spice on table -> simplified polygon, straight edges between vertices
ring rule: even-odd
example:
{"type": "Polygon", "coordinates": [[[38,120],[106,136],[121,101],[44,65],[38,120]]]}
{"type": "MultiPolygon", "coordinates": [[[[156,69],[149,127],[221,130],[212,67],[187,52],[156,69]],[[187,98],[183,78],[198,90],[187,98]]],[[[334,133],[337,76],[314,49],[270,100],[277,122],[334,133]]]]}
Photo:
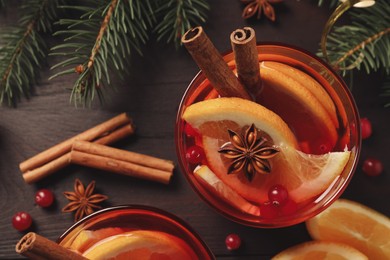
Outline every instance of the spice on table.
{"type": "Polygon", "coordinates": [[[72,212],[76,210],[74,220],[76,222],[82,218],[92,213],[97,209],[101,209],[101,206],[97,205],[98,204],[109,198],[105,195],[99,194],[93,194],[95,187],[95,181],[93,181],[85,188],[81,181],[78,179],[76,179],[74,185],[74,191],[67,191],[63,193],[70,202],[62,209],[62,212],[72,212]]]}
{"type": "Polygon", "coordinates": [[[242,18],[247,19],[256,15],[257,12],[257,19],[260,19],[263,12],[266,17],[272,21],[275,21],[276,17],[274,9],[272,5],[276,3],[280,3],[284,0],[242,0],[240,1],[247,5],[244,9],[242,14],[242,18]]]}
{"type": "Polygon", "coordinates": [[[70,152],[72,145],[75,140],[82,140],[91,141],[103,144],[110,144],[134,133],[134,126],[131,119],[126,113],[123,113],[102,123],[56,145],[20,163],[19,167],[23,174],[23,177],[26,182],[30,184],[35,182],[63,168],[69,164],[70,158],[70,152]]]}
{"type": "Polygon", "coordinates": [[[86,258],[72,251],[67,249],[52,241],[33,232],[29,232],[24,236],[20,239],[16,245],[15,250],[18,254],[22,255],[30,259],[35,259],[58,260],[66,260],[70,259],[75,260],[86,260],[86,258]]]}
{"type": "Polygon", "coordinates": [[[80,141],[75,141],[73,144],[70,159],[72,164],[73,163],[93,168],[112,172],[139,178],[155,181],[166,184],[169,183],[173,173],[174,165],[172,161],[162,159],[142,154],[133,152],[110,147],[103,145],[90,142],[80,141]]]}

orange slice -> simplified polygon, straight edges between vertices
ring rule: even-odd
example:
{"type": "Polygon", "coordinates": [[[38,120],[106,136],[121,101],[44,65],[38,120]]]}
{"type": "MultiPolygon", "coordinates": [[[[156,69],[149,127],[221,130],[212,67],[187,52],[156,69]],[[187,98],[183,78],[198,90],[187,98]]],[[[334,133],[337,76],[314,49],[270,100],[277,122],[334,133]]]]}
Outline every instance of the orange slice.
{"type": "Polygon", "coordinates": [[[332,121],[337,129],[339,126],[339,122],[337,118],[336,109],[334,104],[328,93],[326,91],[316,80],[307,74],[300,70],[288,65],[282,63],[270,61],[266,61],[262,63],[263,68],[264,67],[270,68],[278,71],[295,80],[304,87],[318,100],[329,115],[332,121]]]}
{"type": "Polygon", "coordinates": [[[184,241],[177,237],[164,232],[154,231],[139,230],[135,231],[132,231],[106,238],[95,244],[84,253],[83,256],[89,259],[115,259],[119,260],[132,259],[168,259],[172,260],[193,259],[197,259],[196,255],[193,251],[184,241]]]}
{"type": "Polygon", "coordinates": [[[235,191],[221,181],[206,165],[201,165],[203,166],[197,167],[194,171],[194,175],[197,180],[205,186],[211,191],[225,201],[236,208],[246,213],[257,216],[260,216],[260,208],[250,203],[242,197],[235,191]]]}
{"type": "Polygon", "coordinates": [[[326,241],[332,241],[347,244],[361,251],[371,259],[381,260],[382,259],[390,259],[390,219],[386,216],[372,209],[358,203],[344,199],[339,199],[326,210],[320,214],[306,222],[307,227],[310,234],[314,239],[326,241]]]}
{"type": "Polygon", "coordinates": [[[349,159],[350,152],[337,152],[320,155],[310,155],[297,151],[297,143],[293,134],[287,125],[278,115],[264,107],[253,102],[238,98],[220,98],[200,102],[187,107],[183,115],[183,119],[203,135],[203,147],[211,170],[226,184],[247,200],[258,203],[262,203],[268,200],[268,191],[271,186],[278,184],[283,185],[289,192],[290,197],[297,202],[302,202],[323,192],[342,171],[349,159]],[[221,146],[230,140],[227,129],[238,131],[243,127],[253,124],[267,136],[269,140],[280,149],[280,153],[269,160],[273,170],[269,175],[256,174],[253,180],[249,181],[241,174],[227,174],[228,162],[218,151],[221,146]]]}
{"type": "Polygon", "coordinates": [[[73,241],[68,247],[73,250],[82,253],[87,249],[97,242],[105,238],[125,232],[125,230],[121,228],[115,227],[111,227],[109,228],[104,228],[96,230],[83,230],[79,233],[78,234],[73,241]]]}
{"type": "Polygon", "coordinates": [[[322,103],[328,103],[319,101],[318,97],[322,95],[318,90],[321,86],[314,87],[310,83],[302,84],[302,81],[309,82],[309,78],[315,80],[303,73],[297,73],[297,70],[288,74],[278,70],[281,68],[274,68],[277,63],[261,62],[260,66],[260,70],[263,86],[261,104],[268,108],[280,116],[293,130],[299,141],[303,142],[307,141],[310,145],[310,153],[321,154],[323,149],[324,144],[329,152],[336,145],[337,137],[336,125],[333,122],[338,120],[335,117],[334,111],[329,113],[322,103]],[[300,78],[305,76],[306,80],[300,78]]]}
{"type": "Polygon", "coordinates": [[[310,260],[314,259],[345,260],[368,260],[367,256],[362,253],[356,249],[347,245],[338,243],[331,242],[309,241],[289,248],[281,252],[272,258],[272,260],[310,260]]]}

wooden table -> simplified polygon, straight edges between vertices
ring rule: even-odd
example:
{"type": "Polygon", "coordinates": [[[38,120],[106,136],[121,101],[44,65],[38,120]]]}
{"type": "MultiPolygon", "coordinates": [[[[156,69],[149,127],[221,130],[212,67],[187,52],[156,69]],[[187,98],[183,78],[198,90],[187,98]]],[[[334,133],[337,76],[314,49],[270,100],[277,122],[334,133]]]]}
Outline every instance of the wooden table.
{"type": "MultiPolygon", "coordinates": [[[[32,230],[53,240],[59,237],[73,222],[73,215],[61,213],[61,208],[68,203],[62,193],[72,189],[75,178],[80,178],[85,184],[95,179],[98,192],[108,195],[110,200],[103,206],[126,204],[142,204],[154,206],[175,214],[189,223],[200,235],[218,258],[225,259],[268,259],[285,248],[310,239],[304,224],[278,229],[256,229],[240,225],[225,219],[204,203],[190,187],[180,170],[176,169],[171,184],[164,185],[76,166],[70,166],[33,185],[26,185],[18,168],[20,162],[53,145],[122,112],[129,112],[137,127],[136,135],[114,145],[120,148],[177,161],[174,142],[174,128],[176,112],[182,95],[198,68],[184,48],[178,50],[162,44],[150,43],[144,47],[144,57],[134,57],[129,71],[132,75],[122,84],[118,85],[118,90],[104,107],[97,104],[90,109],[76,108],[69,102],[69,88],[73,85],[74,77],[66,77],[48,81],[49,70],[44,68],[41,82],[30,100],[23,100],[16,109],[3,106],[0,111],[0,258],[19,258],[14,252],[15,243],[24,234],[12,229],[11,218],[17,211],[28,211],[35,221],[32,230]],[[45,210],[34,204],[34,194],[40,188],[51,188],[55,194],[56,200],[54,207],[45,210]],[[223,243],[226,235],[233,232],[239,234],[244,241],[243,247],[235,252],[229,252],[223,243]]],[[[315,1],[287,1],[277,9],[277,23],[272,23],[264,19],[260,21],[246,21],[241,18],[242,6],[239,1],[210,0],[211,9],[205,30],[220,52],[230,49],[229,35],[234,29],[250,25],[257,31],[257,41],[277,41],[292,44],[316,53],[318,48],[322,29],[330,13],[327,7],[317,8],[315,1]]],[[[361,116],[371,119],[374,130],[373,136],[362,144],[361,161],[369,156],[375,156],[383,162],[385,169],[390,167],[389,155],[390,139],[389,109],[383,108],[383,98],[379,97],[380,89],[379,75],[357,73],[353,91],[361,116]]],[[[343,196],[363,203],[389,216],[390,180],[387,169],[380,177],[370,178],[363,174],[360,163],[352,181],[343,196]]],[[[1,26],[15,22],[13,14],[1,19],[1,26]]],[[[56,60],[50,59],[49,64],[54,64],[56,60]]]]}

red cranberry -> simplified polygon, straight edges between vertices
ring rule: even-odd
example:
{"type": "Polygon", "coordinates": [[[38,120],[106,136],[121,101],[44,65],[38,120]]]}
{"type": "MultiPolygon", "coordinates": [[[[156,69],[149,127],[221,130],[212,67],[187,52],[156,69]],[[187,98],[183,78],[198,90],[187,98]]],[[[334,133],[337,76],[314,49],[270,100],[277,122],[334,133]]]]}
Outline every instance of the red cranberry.
{"type": "Polygon", "coordinates": [[[268,194],[269,201],[273,204],[277,206],[280,205],[282,205],[287,201],[288,197],[288,191],[281,185],[275,185],[269,189],[268,194]]]}
{"type": "Polygon", "coordinates": [[[241,238],[236,234],[230,234],[226,237],[225,242],[226,246],[228,250],[234,250],[238,249],[241,245],[241,238]]]}
{"type": "Polygon", "coordinates": [[[282,215],[290,215],[296,212],[298,208],[298,207],[297,203],[290,199],[281,207],[281,211],[282,215]]]}
{"type": "Polygon", "coordinates": [[[367,174],[369,176],[377,176],[381,174],[383,170],[383,166],[382,162],[377,159],[373,158],[367,158],[363,163],[363,169],[362,167],[363,172],[367,174]]]}
{"type": "Polygon", "coordinates": [[[15,214],[12,219],[12,224],[15,229],[19,231],[23,231],[28,229],[31,225],[32,224],[32,220],[31,215],[25,212],[19,212],[15,214]]]}
{"type": "Polygon", "coordinates": [[[366,139],[371,136],[372,132],[372,126],[370,121],[366,118],[361,118],[360,123],[361,121],[361,131],[362,139],[366,139]]]}
{"type": "Polygon", "coordinates": [[[54,196],[52,192],[50,190],[46,189],[40,189],[42,190],[38,190],[35,195],[35,200],[36,204],[42,207],[47,207],[51,206],[54,200],[54,196]]]}
{"type": "Polygon", "coordinates": [[[279,213],[279,208],[270,202],[266,202],[260,206],[261,217],[265,219],[273,219],[277,217],[278,217],[279,213]]]}
{"type": "Polygon", "coordinates": [[[190,164],[198,164],[202,162],[205,156],[204,153],[203,149],[200,146],[194,145],[187,148],[186,154],[186,158],[190,164]]]}

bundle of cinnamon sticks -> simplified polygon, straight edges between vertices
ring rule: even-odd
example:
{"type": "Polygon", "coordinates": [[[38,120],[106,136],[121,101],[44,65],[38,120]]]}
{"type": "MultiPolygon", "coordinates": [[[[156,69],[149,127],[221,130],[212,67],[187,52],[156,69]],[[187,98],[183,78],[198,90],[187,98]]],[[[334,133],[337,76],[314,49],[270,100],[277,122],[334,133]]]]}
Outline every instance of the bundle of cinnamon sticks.
{"type": "Polygon", "coordinates": [[[98,125],[58,144],[20,163],[19,167],[23,175],[24,180],[30,184],[36,182],[49,175],[63,168],[73,162],[74,163],[99,169],[122,174],[156,181],[167,184],[170,180],[174,167],[173,162],[156,158],[149,156],[116,149],[106,146],[115,142],[134,133],[135,128],[130,117],[125,113],[121,114],[98,125]]]}

